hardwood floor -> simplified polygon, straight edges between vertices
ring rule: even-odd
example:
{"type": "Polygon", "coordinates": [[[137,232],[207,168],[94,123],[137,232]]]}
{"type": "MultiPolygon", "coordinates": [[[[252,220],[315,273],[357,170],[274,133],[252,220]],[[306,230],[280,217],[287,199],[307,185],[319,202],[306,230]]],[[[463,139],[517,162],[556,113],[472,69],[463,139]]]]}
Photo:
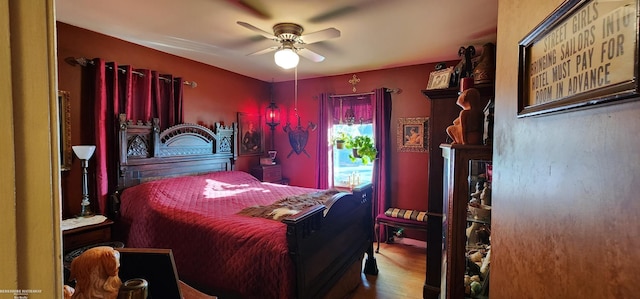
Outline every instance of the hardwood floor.
{"type": "Polygon", "coordinates": [[[424,246],[408,244],[388,244],[382,243],[380,246],[380,252],[375,254],[379,270],[378,276],[369,276],[362,274],[362,283],[349,299],[422,299],[426,267],[426,250],[424,246]]]}
{"type": "MultiPolygon", "coordinates": [[[[380,245],[380,252],[375,254],[379,272],[377,276],[369,276],[362,274],[362,280],[360,285],[355,292],[350,295],[348,299],[423,299],[423,287],[425,279],[426,263],[426,249],[424,243],[403,240],[402,243],[387,244],[382,242],[380,245]]],[[[199,292],[186,285],[182,284],[183,296],[185,299],[206,298],[218,298],[220,297],[208,296],[199,292]]]]}

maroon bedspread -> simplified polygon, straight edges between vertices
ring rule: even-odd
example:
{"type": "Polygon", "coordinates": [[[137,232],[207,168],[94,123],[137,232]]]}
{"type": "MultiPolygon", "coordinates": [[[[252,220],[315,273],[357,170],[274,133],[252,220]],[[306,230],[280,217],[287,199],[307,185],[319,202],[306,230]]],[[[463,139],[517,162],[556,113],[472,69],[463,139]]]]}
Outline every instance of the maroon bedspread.
{"type": "Polygon", "coordinates": [[[127,247],[171,248],[173,252],[180,278],[193,285],[204,289],[238,293],[244,298],[293,298],[294,266],[288,254],[285,225],[277,221],[236,215],[237,212],[248,206],[269,204],[283,197],[317,191],[313,189],[264,183],[243,172],[231,171],[211,173],[204,175],[173,178],[149,182],[123,190],[121,198],[121,229],[128,232],[128,236],[122,236],[127,247]]]}

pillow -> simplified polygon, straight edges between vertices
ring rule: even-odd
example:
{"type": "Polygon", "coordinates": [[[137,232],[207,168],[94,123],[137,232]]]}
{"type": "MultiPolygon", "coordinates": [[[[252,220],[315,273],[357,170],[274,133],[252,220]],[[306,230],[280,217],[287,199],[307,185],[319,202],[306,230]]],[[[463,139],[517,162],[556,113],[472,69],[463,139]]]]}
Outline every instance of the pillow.
{"type": "Polygon", "coordinates": [[[389,208],[385,213],[386,216],[397,218],[401,218],[403,219],[417,221],[426,222],[427,220],[427,212],[423,211],[411,210],[395,208],[389,208]]]}

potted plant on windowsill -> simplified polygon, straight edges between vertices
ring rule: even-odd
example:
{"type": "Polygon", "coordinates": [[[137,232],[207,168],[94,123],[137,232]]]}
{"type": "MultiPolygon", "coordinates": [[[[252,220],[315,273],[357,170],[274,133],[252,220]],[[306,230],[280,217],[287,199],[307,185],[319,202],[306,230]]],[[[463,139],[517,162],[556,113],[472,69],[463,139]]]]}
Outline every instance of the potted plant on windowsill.
{"type": "Polygon", "coordinates": [[[357,159],[361,159],[363,164],[366,165],[377,157],[377,149],[376,149],[372,139],[368,136],[356,136],[351,138],[345,143],[345,147],[354,151],[349,156],[353,163],[357,159]]]}
{"type": "Polygon", "coordinates": [[[333,139],[334,144],[335,144],[337,149],[342,149],[344,148],[346,143],[351,139],[351,136],[350,136],[344,132],[339,132],[333,139]]]}

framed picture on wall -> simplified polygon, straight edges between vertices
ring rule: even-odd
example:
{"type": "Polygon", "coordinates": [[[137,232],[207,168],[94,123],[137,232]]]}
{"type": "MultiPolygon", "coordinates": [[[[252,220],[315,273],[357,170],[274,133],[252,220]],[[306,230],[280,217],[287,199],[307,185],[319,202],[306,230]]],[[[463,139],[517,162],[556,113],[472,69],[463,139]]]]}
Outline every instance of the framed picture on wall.
{"type": "Polygon", "coordinates": [[[59,123],[60,152],[61,170],[65,171],[70,170],[72,161],[71,132],[71,119],[70,96],[69,92],[65,91],[58,91],[58,101],[59,123]]]}
{"type": "Polygon", "coordinates": [[[428,152],[428,117],[416,117],[414,118],[398,118],[397,137],[397,148],[399,152],[428,152]]]}
{"type": "Polygon", "coordinates": [[[264,153],[264,136],[261,125],[262,123],[260,114],[251,114],[240,112],[238,112],[238,131],[240,135],[238,149],[239,149],[238,153],[240,156],[251,155],[260,155],[264,153]]]}

